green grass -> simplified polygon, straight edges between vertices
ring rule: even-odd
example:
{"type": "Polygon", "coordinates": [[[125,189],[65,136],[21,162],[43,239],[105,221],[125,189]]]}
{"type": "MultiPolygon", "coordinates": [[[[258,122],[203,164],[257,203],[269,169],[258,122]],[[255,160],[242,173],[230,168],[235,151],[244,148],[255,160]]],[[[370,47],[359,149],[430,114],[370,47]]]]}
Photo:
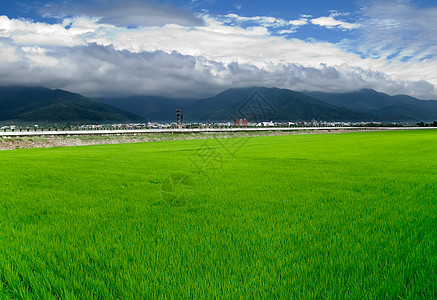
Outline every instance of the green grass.
{"type": "Polygon", "coordinates": [[[237,138],[219,141],[231,143],[246,142],[232,158],[215,139],[201,140],[4,151],[0,155],[0,299],[60,299],[236,298],[400,299],[437,298],[437,130],[382,132],[237,138]],[[162,187],[169,175],[181,172],[194,182],[195,189],[181,206],[170,206],[162,200],[162,187]],[[215,168],[196,168],[190,161],[200,162],[200,148],[214,154],[215,168]]]}

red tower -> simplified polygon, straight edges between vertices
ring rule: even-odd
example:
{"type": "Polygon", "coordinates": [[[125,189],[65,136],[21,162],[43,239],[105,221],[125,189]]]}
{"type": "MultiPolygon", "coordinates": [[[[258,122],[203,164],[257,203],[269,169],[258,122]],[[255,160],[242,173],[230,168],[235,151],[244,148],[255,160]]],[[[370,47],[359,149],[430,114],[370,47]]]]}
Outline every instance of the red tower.
{"type": "Polygon", "coordinates": [[[178,109],[176,110],[177,122],[177,127],[178,129],[182,128],[181,123],[181,113],[180,109],[178,109]]]}

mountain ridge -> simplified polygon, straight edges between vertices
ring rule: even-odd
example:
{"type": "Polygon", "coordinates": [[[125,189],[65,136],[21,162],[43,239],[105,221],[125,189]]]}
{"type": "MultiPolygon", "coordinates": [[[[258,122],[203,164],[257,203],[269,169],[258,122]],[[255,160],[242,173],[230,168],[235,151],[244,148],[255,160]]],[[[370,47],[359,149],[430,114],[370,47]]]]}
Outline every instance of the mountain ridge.
{"type": "Polygon", "coordinates": [[[119,108],[113,107],[85,97],[79,94],[59,89],[50,89],[42,87],[4,86],[0,88],[0,121],[5,122],[36,122],[40,121],[55,122],[126,122],[143,120],[143,118],[132,113],[123,111],[119,108]]]}
{"type": "MultiPolygon", "coordinates": [[[[186,122],[225,121],[232,121],[236,118],[242,118],[246,117],[250,121],[300,121],[316,119],[331,120],[341,121],[346,120],[354,121],[364,119],[368,120],[373,118],[370,114],[357,113],[341,107],[337,107],[295,91],[285,89],[258,87],[250,87],[246,88],[233,88],[225,90],[214,96],[201,99],[173,99],[151,96],[140,96],[120,98],[97,98],[98,101],[115,106],[128,111],[134,106],[137,113],[141,110],[143,116],[149,120],[160,121],[174,121],[176,109],[181,109],[186,122]],[[261,95],[266,106],[270,106],[271,115],[267,114],[264,119],[260,118],[252,113],[242,113],[241,106],[245,104],[257,90],[261,95]],[[171,105],[160,105],[160,109],[167,109],[166,113],[160,111],[153,114],[147,114],[151,100],[155,106],[157,98],[171,105]],[[137,105],[140,101],[144,107],[137,105]],[[131,104],[134,99],[137,103],[131,104]]],[[[255,106],[248,104],[249,110],[255,106]]]]}
{"type": "Polygon", "coordinates": [[[370,89],[362,89],[354,92],[342,93],[308,92],[307,94],[315,98],[331,104],[353,110],[359,112],[372,114],[378,121],[396,121],[400,122],[423,121],[433,121],[437,119],[437,100],[420,100],[411,96],[405,95],[393,95],[393,96],[370,89]]]}
{"type": "Polygon", "coordinates": [[[40,121],[53,122],[116,122],[125,123],[141,121],[175,121],[176,109],[181,109],[185,122],[209,122],[232,121],[236,118],[247,118],[249,122],[272,121],[309,121],[314,119],[321,121],[387,121],[406,122],[435,121],[437,117],[437,100],[421,100],[405,95],[396,95],[392,96],[369,89],[363,89],[355,92],[341,93],[308,92],[302,93],[287,89],[259,87],[233,88],[225,90],[212,97],[200,99],[173,99],[156,96],[135,96],[120,98],[102,98],[90,99],[78,94],[59,89],[51,89],[40,87],[9,86],[0,88],[0,122],[36,122],[40,121]]]}

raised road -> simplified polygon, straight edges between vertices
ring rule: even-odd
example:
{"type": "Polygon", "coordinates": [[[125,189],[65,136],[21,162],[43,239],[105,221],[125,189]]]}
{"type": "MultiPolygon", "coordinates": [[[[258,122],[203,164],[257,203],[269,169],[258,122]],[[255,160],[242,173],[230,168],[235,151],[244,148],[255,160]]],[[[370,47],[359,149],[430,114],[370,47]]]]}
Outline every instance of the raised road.
{"type": "Polygon", "coordinates": [[[145,134],[168,133],[185,133],[230,132],[240,132],[263,131],[291,131],[326,130],[333,131],[331,130],[352,131],[373,131],[396,130],[406,130],[429,129],[437,129],[437,127],[259,127],[237,128],[231,127],[233,128],[193,128],[171,129],[172,128],[164,129],[126,129],[110,130],[106,129],[102,130],[61,130],[57,131],[52,129],[50,131],[46,130],[28,131],[23,129],[22,131],[0,131],[0,137],[17,137],[40,136],[63,136],[86,135],[132,135],[145,134]]]}

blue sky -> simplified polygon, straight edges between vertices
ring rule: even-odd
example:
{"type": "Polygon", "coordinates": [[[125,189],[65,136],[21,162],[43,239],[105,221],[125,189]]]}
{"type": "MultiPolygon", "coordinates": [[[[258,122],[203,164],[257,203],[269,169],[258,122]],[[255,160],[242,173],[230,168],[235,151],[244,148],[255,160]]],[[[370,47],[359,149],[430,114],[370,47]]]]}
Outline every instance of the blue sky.
{"type": "MultiPolygon", "coordinates": [[[[206,1],[199,0],[197,1],[179,1],[165,2],[161,1],[161,3],[169,3],[176,7],[185,9],[194,13],[201,13],[205,11],[215,16],[221,16],[231,14],[236,14],[247,17],[266,16],[284,19],[299,19],[304,15],[311,15],[315,17],[320,17],[330,15],[334,7],[340,13],[350,13],[358,10],[360,7],[355,1],[320,1],[316,0],[302,1],[206,1]]],[[[60,21],[56,18],[46,17],[40,12],[42,6],[57,2],[41,1],[3,1],[1,8],[2,13],[15,18],[29,18],[36,21],[47,22],[52,24],[60,21]]],[[[293,34],[293,37],[303,39],[311,38],[337,42],[350,32],[346,31],[340,32],[331,30],[327,30],[323,27],[317,26],[305,26],[293,34]]],[[[80,3],[86,5],[91,1],[68,1],[74,5],[80,3]]],[[[244,27],[253,25],[253,21],[240,24],[244,27]]],[[[346,15],[341,17],[344,20],[353,19],[353,16],[346,15]]],[[[137,1],[140,2],[148,2],[146,1],[137,1]]]]}
{"type": "Polygon", "coordinates": [[[77,1],[0,1],[0,72],[1,84],[41,85],[53,88],[61,88],[91,96],[116,96],[134,94],[160,95],[172,97],[206,97],[231,87],[260,86],[273,86],[301,91],[327,91],[338,92],[369,88],[392,94],[407,94],[424,99],[437,99],[437,0],[410,1],[406,0],[358,1],[225,1],[203,0],[181,1],[99,0],[77,1]]]}

